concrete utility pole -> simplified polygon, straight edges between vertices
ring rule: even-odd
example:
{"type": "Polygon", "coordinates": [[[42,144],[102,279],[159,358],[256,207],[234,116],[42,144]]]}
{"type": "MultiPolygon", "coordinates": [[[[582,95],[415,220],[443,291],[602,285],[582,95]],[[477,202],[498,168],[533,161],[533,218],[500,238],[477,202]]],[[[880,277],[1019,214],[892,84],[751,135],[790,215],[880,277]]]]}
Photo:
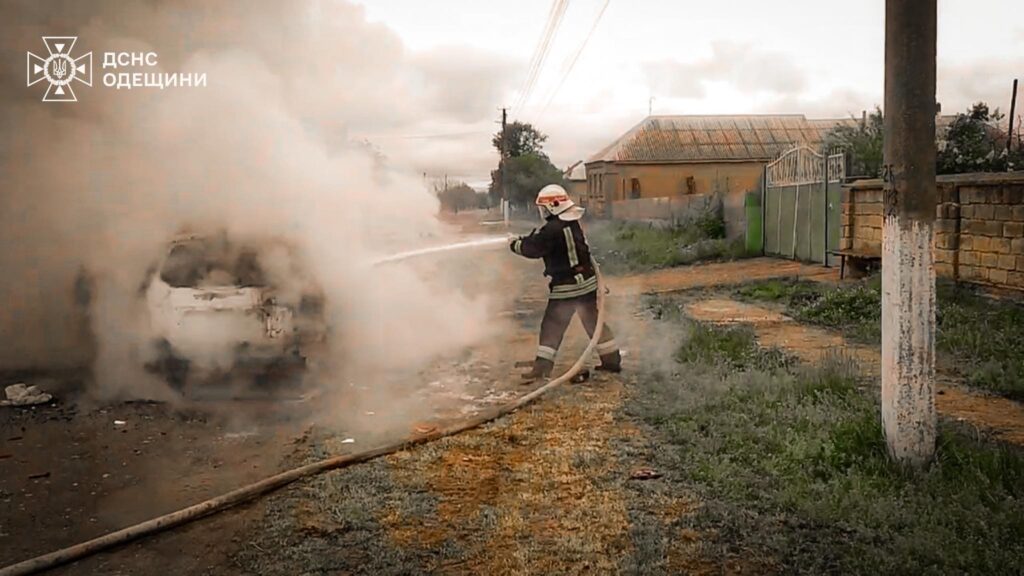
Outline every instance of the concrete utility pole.
{"type": "Polygon", "coordinates": [[[913,465],[925,464],[934,455],[936,441],[936,413],[934,400],[935,326],[935,277],[933,247],[933,231],[937,206],[935,128],[936,102],[936,44],[937,0],[887,0],[885,32],[884,161],[884,209],[882,267],[882,420],[889,452],[896,460],[913,465]]]}

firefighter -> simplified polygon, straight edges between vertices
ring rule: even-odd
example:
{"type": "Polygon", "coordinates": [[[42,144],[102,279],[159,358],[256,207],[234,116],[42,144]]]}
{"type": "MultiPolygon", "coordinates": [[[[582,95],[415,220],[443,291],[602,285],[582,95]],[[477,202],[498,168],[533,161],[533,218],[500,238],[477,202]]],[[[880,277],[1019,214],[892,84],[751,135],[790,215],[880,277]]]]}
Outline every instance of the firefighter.
{"type": "MultiPolygon", "coordinates": [[[[510,247],[513,252],[526,258],[543,259],[545,266],[544,275],[550,278],[548,302],[542,322],[538,348],[532,371],[522,376],[527,383],[550,376],[556,355],[566,329],[577,312],[585,329],[592,338],[598,318],[597,297],[598,287],[595,266],[579,221],[585,210],[574,204],[563,187],[552,184],[541,189],[535,202],[545,225],[528,235],[511,239],[510,247]]],[[[605,324],[597,349],[601,361],[597,369],[616,373],[621,371],[621,356],[611,329],[605,324]]]]}

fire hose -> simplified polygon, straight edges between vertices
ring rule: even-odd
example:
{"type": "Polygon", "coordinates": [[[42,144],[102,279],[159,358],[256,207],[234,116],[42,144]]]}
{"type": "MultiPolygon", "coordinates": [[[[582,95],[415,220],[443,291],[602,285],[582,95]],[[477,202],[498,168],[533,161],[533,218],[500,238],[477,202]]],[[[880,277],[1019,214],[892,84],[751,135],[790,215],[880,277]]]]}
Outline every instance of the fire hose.
{"type": "Polygon", "coordinates": [[[0,569],[0,576],[20,576],[38,573],[62,565],[67,564],[132,541],[177,527],[252,500],[304,478],[363,462],[473,429],[516,411],[569,380],[578,374],[600,339],[605,319],[605,283],[595,262],[598,287],[597,301],[598,313],[596,327],[585,350],[566,372],[514,401],[488,410],[475,416],[423,434],[419,434],[362,452],[335,456],[288,470],[207,500],[98,537],[81,543],[11,565],[0,569]]]}

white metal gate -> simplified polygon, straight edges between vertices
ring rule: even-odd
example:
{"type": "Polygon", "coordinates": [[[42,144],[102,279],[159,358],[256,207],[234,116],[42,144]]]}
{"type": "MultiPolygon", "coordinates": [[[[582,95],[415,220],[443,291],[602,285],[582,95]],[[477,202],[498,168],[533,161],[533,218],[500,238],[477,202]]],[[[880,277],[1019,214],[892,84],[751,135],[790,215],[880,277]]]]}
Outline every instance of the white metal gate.
{"type": "Polygon", "coordinates": [[[840,187],[845,174],[845,154],[836,153],[825,156],[806,146],[796,146],[765,167],[764,184],[764,244],[766,253],[805,261],[829,263],[829,252],[839,248],[840,187]]]}

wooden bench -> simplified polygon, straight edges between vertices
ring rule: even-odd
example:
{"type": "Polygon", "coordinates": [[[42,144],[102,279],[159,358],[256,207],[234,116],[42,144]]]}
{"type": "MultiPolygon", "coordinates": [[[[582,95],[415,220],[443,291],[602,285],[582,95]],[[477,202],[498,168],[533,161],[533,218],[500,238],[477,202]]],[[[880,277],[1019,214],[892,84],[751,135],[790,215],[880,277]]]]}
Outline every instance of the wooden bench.
{"type": "Polygon", "coordinates": [[[828,254],[840,257],[840,280],[844,279],[847,260],[858,262],[862,262],[866,265],[876,262],[881,263],[881,255],[873,254],[851,250],[829,250],[828,254]]]}

